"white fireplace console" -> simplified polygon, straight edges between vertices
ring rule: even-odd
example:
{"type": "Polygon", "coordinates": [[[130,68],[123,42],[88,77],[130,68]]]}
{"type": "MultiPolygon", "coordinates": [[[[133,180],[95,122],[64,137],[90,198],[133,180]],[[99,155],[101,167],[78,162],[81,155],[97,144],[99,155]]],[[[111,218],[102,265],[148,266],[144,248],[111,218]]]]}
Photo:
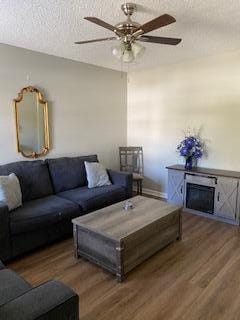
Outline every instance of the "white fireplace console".
{"type": "Polygon", "coordinates": [[[240,217],[240,188],[239,184],[240,178],[240,172],[203,168],[194,168],[191,170],[186,170],[183,165],[167,166],[168,172],[168,202],[184,206],[184,211],[208,217],[230,223],[239,225],[240,217]]]}

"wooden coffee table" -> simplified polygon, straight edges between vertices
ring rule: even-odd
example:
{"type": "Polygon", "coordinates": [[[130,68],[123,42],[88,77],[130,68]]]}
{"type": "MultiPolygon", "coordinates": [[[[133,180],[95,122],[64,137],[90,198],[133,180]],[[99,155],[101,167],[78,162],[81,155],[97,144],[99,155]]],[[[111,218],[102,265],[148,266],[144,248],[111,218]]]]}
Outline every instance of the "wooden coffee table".
{"type": "Polygon", "coordinates": [[[118,203],[83,216],[73,219],[75,254],[76,258],[81,256],[113,273],[117,275],[117,280],[121,282],[128,272],[161,249],[177,239],[181,239],[181,214],[182,208],[163,201],[138,196],[131,199],[135,208],[127,211],[123,209],[123,202],[118,203]]]}

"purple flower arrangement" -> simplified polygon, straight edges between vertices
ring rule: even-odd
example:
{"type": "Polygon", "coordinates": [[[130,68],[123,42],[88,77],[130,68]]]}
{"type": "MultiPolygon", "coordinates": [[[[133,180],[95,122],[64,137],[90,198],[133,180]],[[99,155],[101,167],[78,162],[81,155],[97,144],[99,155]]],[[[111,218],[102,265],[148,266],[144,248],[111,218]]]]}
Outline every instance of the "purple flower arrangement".
{"type": "Polygon", "coordinates": [[[180,156],[183,156],[186,160],[185,168],[188,169],[192,169],[192,161],[200,159],[202,157],[203,153],[202,143],[201,143],[200,139],[192,135],[188,135],[190,136],[185,136],[184,141],[183,139],[177,147],[177,150],[180,156]]]}

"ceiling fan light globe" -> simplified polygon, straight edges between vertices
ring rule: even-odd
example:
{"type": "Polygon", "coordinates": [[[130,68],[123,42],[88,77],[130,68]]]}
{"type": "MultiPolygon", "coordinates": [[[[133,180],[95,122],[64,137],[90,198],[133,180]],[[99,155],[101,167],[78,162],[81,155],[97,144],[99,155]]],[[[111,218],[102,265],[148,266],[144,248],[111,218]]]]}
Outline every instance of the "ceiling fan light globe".
{"type": "Polygon", "coordinates": [[[146,48],[140,44],[136,42],[135,41],[132,45],[132,51],[135,58],[140,58],[144,55],[146,48]]]}
{"type": "Polygon", "coordinates": [[[119,59],[121,59],[125,49],[124,45],[121,43],[122,44],[112,47],[112,54],[119,59]]]}
{"type": "Polygon", "coordinates": [[[125,63],[130,63],[134,61],[135,59],[133,52],[130,48],[130,50],[126,49],[123,54],[122,57],[122,61],[125,63]]]}

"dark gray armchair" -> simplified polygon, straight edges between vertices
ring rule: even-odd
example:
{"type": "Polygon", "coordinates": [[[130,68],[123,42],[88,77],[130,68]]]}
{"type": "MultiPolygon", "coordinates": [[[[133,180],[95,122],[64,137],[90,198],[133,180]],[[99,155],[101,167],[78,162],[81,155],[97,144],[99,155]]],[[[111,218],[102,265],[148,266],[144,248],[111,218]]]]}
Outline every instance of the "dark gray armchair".
{"type": "Polygon", "coordinates": [[[32,288],[31,285],[13,271],[6,269],[0,260],[0,319],[5,320],[36,320],[34,319],[43,320],[79,320],[79,299],[77,294],[72,290],[60,282],[58,281],[49,281],[37,287],[32,288]]]}

